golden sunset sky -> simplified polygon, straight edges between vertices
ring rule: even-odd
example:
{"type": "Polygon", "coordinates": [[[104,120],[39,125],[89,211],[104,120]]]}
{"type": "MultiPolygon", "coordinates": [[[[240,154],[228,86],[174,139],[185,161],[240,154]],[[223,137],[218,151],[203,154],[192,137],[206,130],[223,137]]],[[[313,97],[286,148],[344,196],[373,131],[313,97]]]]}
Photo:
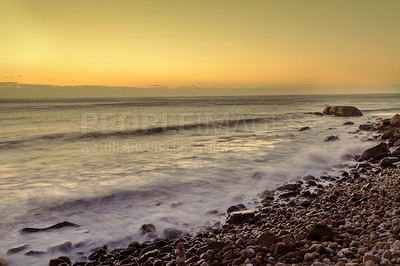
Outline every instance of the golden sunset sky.
{"type": "Polygon", "coordinates": [[[213,88],[212,94],[224,93],[219,88],[232,88],[246,90],[254,88],[275,88],[273,94],[304,93],[303,87],[312,88],[311,93],[349,93],[353,89],[355,93],[386,92],[400,92],[400,1],[396,0],[199,0],[112,0],[0,0],[0,97],[13,97],[16,93],[30,95],[33,85],[58,85],[50,88],[66,89],[84,85],[100,87],[128,87],[147,88],[147,94],[157,96],[161,89],[194,88],[199,92],[203,88],[213,88]]]}

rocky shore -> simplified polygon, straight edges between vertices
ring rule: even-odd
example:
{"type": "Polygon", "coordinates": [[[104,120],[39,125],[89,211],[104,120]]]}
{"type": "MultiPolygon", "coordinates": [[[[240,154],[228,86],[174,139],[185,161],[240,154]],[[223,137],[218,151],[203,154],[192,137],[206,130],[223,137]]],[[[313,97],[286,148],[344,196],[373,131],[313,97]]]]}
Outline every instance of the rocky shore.
{"type": "MultiPolygon", "coordinates": [[[[293,183],[284,184],[275,190],[267,190],[258,195],[262,200],[261,206],[255,210],[246,210],[244,205],[231,206],[228,210],[229,214],[224,225],[216,228],[207,228],[193,236],[172,230],[166,233],[167,238],[141,243],[134,241],[127,248],[108,251],[106,246],[93,252],[85,262],[72,263],[69,257],[55,258],[49,262],[49,266],[63,266],[70,265],[81,266],[104,265],[176,265],[175,248],[179,242],[184,242],[187,265],[316,265],[400,265],[400,116],[396,115],[391,119],[379,119],[374,123],[360,125],[359,130],[371,131],[373,135],[380,143],[358,155],[345,155],[353,158],[353,164],[345,166],[339,175],[305,176],[293,183]]],[[[143,234],[152,234],[156,228],[152,225],[143,225],[141,229],[143,234]]]]}

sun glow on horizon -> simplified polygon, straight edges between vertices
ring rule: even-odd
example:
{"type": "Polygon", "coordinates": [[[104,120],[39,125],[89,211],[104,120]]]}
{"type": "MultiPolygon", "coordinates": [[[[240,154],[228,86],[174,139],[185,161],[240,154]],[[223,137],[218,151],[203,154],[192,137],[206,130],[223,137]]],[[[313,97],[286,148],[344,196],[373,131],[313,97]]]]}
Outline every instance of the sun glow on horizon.
{"type": "Polygon", "coordinates": [[[100,1],[0,0],[2,6],[0,17],[0,32],[2,39],[0,46],[0,82],[17,82],[23,84],[36,84],[70,86],[92,85],[101,86],[126,86],[139,87],[154,84],[169,87],[183,86],[216,87],[233,87],[288,86],[314,84],[324,87],[341,86],[385,86],[400,83],[400,37],[398,33],[400,1],[356,0],[343,2],[310,0],[296,1],[281,0],[223,1],[186,1],[182,0],[162,1],[100,1]]]}

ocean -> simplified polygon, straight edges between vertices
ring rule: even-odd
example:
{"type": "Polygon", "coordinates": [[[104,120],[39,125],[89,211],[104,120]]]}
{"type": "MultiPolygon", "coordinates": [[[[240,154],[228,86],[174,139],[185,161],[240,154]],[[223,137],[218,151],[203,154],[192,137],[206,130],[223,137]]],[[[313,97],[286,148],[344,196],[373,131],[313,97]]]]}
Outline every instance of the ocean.
{"type": "Polygon", "coordinates": [[[163,237],[164,228],[174,228],[191,234],[208,226],[217,226],[225,221],[227,207],[241,203],[250,209],[260,205],[259,193],[306,175],[340,174],[341,169],[356,162],[343,155],[358,154],[375,144],[372,133],[357,131],[359,124],[371,122],[400,113],[400,94],[330,95],[215,97],[53,99],[0,99],[0,256],[4,256],[10,265],[48,265],[49,259],[62,255],[70,256],[75,261],[83,260],[94,249],[106,244],[109,249],[125,247],[133,240],[143,241],[152,240],[148,235],[142,236],[140,232],[141,224],[155,224],[157,237],[163,237]],[[318,116],[306,112],[321,112],[327,105],[351,105],[360,109],[365,116],[359,117],[318,116]],[[68,220],[80,226],[22,235],[20,230],[26,227],[46,227],[68,220]],[[71,242],[73,249],[65,253],[48,249],[67,241],[71,242]],[[10,255],[6,254],[8,249],[28,243],[29,249],[10,255]],[[31,256],[23,255],[30,250],[45,251],[43,255],[31,256]],[[324,142],[324,138],[331,135],[340,136],[338,141],[324,142]],[[343,125],[351,120],[355,125],[343,125]],[[307,125],[311,129],[299,131],[307,125]]]}

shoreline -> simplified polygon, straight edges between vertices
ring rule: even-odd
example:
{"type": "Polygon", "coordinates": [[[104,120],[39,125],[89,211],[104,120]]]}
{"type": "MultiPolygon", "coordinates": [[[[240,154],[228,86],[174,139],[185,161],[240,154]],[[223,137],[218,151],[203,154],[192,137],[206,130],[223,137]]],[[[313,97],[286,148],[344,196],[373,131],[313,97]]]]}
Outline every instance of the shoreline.
{"type": "MultiPolygon", "coordinates": [[[[281,265],[286,264],[309,265],[393,265],[400,264],[400,197],[400,166],[391,167],[395,160],[389,153],[394,153],[386,147],[386,156],[379,150],[374,149],[379,144],[361,154],[348,171],[342,170],[341,176],[323,176],[319,177],[307,176],[296,182],[283,185],[272,191],[264,191],[262,205],[255,210],[236,211],[229,214],[224,225],[199,232],[194,236],[185,235],[169,239],[161,239],[140,244],[134,240],[127,248],[107,253],[106,247],[91,254],[87,262],[78,262],[72,265],[95,265],[111,263],[115,265],[175,265],[175,257],[173,252],[178,242],[185,242],[187,265],[281,265]]],[[[383,140],[390,147],[396,143],[393,138],[394,126],[386,119],[373,124],[359,125],[360,130],[367,130],[380,133],[378,139],[383,140]]]]}
{"type": "MultiPolygon", "coordinates": [[[[94,265],[175,265],[174,249],[179,241],[185,242],[188,265],[277,265],[281,263],[303,265],[323,265],[356,265],[376,263],[382,265],[391,265],[400,264],[400,219],[396,219],[400,212],[400,187],[399,168],[390,168],[392,162],[379,166],[382,160],[390,157],[378,153],[367,161],[354,162],[349,171],[342,170],[341,176],[307,176],[288,184],[283,184],[275,190],[264,191],[261,206],[254,210],[232,212],[226,219],[226,223],[216,228],[211,228],[198,232],[195,236],[185,235],[179,236],[179,232],[171,232],[170,239],[156,239],[152,242],[141,243],[134,241],[125,249],[109,250],[105,247],[96,251],[89,256],[87,261],[71,263],[68,257],[60,257],[50,261],[50,265],[94,265]]],[[[379,128],[379,120],[377,124],[360,125],[359,129],[380,133],[380,137],[388,131],[379,128]]],[[[144,233],[152,233],[151,229],[144,233]]]]}

